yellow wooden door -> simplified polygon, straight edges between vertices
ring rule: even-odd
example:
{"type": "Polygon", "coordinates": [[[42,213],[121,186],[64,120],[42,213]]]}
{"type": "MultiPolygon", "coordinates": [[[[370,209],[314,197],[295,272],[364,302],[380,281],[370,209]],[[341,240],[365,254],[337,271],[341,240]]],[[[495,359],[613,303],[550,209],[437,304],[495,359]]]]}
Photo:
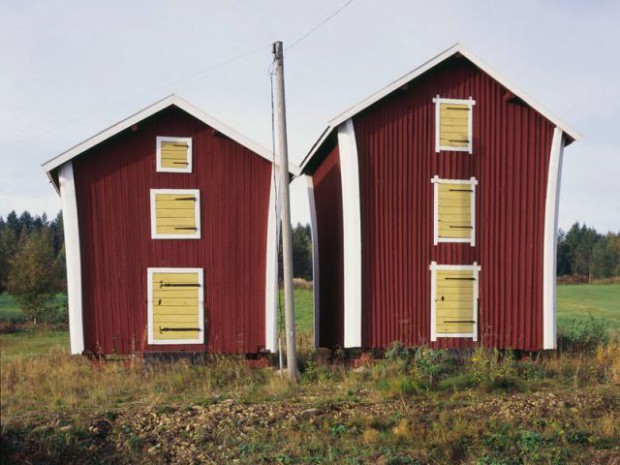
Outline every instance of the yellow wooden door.
{"type": "Polygon", "coordinates": [[[152,330],[154,343],[174,340],[183,341],[196,341],[202,339],[203,329],[200,322],[202,287],[199,272],[152,272],[152,309],[153,315],[152,322],[153,326],[152,330]]]}
{"type": "Polygon", "coordinates": [[[473,334],[475,322],[474,313],[474,287],[476,283],[473,270],[437,270],[436,283],[436,334],[473,334]]]}

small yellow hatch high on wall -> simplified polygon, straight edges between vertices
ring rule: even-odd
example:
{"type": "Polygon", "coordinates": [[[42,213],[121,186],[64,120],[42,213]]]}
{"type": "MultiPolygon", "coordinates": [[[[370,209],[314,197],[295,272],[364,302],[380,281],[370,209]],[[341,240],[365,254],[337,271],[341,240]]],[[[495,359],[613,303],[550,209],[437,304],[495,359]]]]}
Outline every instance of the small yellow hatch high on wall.
{"type": "Polygon", "coordinates": [[[151,237],[154,239],[199,239],[201,236],[200,225],[200,195],[199,190],[193,189],[151,189],[151,237]]]}
{"type": "Polygon", "coordinates": [[[170,137],[157,136],[156,141],[156,172],[184,173],[192,173],[192,138],[170,137]]]}
{"type": "Polygon", "coordinates": [[[471,337],[475,342],[477,338],[478,298],[478,278],[480,267],[475,263],[471,265],[437,265],[436,262],[431,262],[431,341],[435,341],[439,337],[471,337]]]}
{"type": "Polygon", "coordinates": [[[148,344],[200,344],[204,342],[203,282],[203,270],[199,268],[148,268],[148,344]]]}
{"type": "Polygon", "coordinates": [[[464,242],[475,246],[475,192],[477,180],[473,177],[468,180],[459,180],[441,179],[436,176],[430,180],[434,185],[434,245],[443,242],[464,242]]]}
{"type": "Polygon", "coordinates": [[[467,100],[440,98],[438,95],[433,101],[436,105],[436,152],[445,151],[464,151],[472,153],[473,105],[476,103],[470,98],[467,100]]]}

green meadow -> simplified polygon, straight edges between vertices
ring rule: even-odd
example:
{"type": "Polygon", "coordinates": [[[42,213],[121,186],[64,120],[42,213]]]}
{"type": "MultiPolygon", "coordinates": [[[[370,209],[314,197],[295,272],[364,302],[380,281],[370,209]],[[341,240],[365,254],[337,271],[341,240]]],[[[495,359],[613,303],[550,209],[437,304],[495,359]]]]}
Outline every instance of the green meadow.
{"type": "Polygon", "coordinates": [[[579,284],[577,285],[562,285],[557,287],[558,323],[559,327],[565,327],[570,325],[583,323],[587,321],[591,318],[603,320],[608,324],[610,328],[620,328],[620,284],[579,284]]]}

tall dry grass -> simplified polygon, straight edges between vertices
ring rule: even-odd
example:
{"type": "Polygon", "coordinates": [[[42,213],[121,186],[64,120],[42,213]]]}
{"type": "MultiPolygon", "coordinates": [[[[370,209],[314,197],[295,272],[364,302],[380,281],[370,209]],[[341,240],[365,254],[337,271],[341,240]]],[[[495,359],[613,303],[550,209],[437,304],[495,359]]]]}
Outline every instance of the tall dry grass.
{"type": "Polygon", "coordinates": [[[620,342],[616,333],[586,352],[569,351],[527,355],[518,357],[509,352],[480,349],[467,353],[425,349],[407,350],[373,363],[361,370],[348,369],[338,358],[334,361],[321,351],[305,350],[300,354],[302,380],[299,386],[292,386],[272,368],[251,369],[243,359],[213,355],[206,364],[192,364],[187,361],[143,364],[140,359],[120,361],[90,361],[83,357],[72,356],[62,349],[56,349],[46,355],[31,357],[16,356],[2,360],[1,383],[1,408],[3,421],[32,411],[101,410],[136,404],[177,404],[211,402],[224,397],[250,401],[291,399],[300,396],[317,398],[322,401],[363,400],[374,402],[412,398],[427,398],[445,393],[463,395],[469,392],[485,394],[496,392],[530,392],[538,389],[582,387],[620,384],[620,342]]]}
{"type": "Polygon", "coordinates": [[[46,355],[37,357],[13,357],[2,361],[1,387],[3,419],[34,410],[54,410],[106,409],[128,404],[184,403],[207,402],[211,399],[225,397],[250,399],[257,395],[264,397],[280,397],[287,392],[285,387],[276,387],[279,380],[273,369],[251,369],[244,360],[220,356],[211,358],[206,365],[194,365],[184,360],[172,363],[151,363],[144,365],[139,361],[91,361],[83,357],[72,356],[63,350],[59,349],[46,355]]]}

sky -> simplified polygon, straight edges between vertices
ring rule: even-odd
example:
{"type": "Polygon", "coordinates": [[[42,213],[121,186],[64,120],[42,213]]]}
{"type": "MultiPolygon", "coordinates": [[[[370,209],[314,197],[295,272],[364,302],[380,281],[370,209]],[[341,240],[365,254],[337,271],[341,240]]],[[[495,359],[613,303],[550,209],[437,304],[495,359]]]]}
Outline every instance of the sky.
{"type": "MultiPolygon", "coordinates": [[[[603,232],[620,230],[620,146],[617,141],[620,67],[620,1],[526,0],[512,1],[444,0],[334,0],[188,1],[0,0],[0,216],[25,210],[54,217],[60,208],[60,200],[39,165],[104,129],[173,92],[265,147],[272,147],[270,78],[268,73],[273,59],[271,45],[276,40],[284,41],[289,161],[299,164],[329,120],[459,41],[551,112],[584,136],[565,150],[558,226],[567,230],[576,220],[603,232]]],[[[309,223],[306,183],[302,178],[291,185],[293,223],[309,223]]]]}

